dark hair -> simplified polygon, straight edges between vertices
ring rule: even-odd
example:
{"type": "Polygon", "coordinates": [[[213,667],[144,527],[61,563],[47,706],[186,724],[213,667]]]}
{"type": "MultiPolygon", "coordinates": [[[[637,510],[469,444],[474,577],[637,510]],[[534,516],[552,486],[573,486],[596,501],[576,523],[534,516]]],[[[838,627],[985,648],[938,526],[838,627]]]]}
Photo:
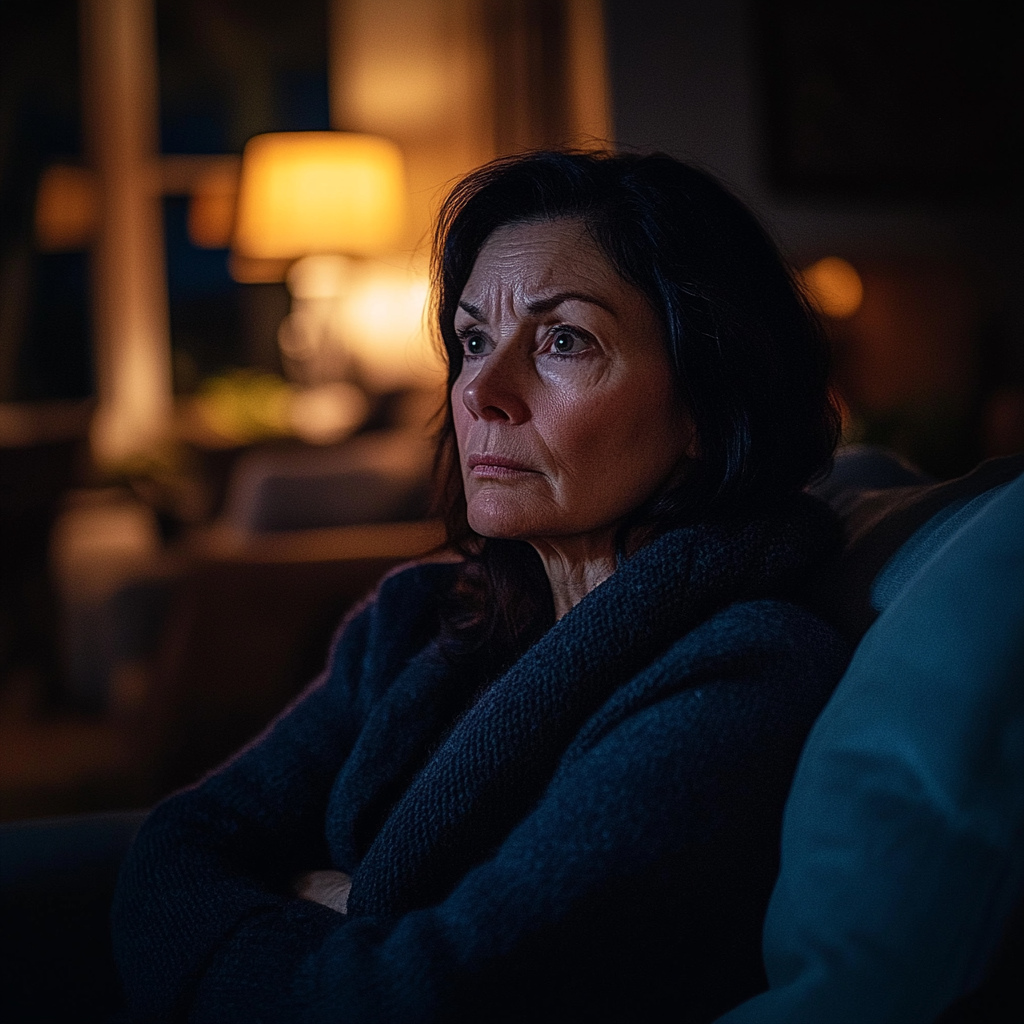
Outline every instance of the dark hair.
{"type": "Polygon", "coordinates": [[[449,543],[467,557],[467,579],[476,579],[476,609],[462,624],[478,626],[481,637],[500,633],[514,639],[530,616],[522,589],[536,589],[540,564],[510,556],[509,541],[482,540],[469,528],[450,399],[451,389],[462,368],[463,350],[454,330],[454,312],[482,245],[496,228],[512,223],[571,218],[582,220],[619,275],[645,295],[661,321],[678,392],[695,423],[698,463],[679,486],[654,496],[622,525],[620,541],[632,530],[647,538],[681,524],[736,515],[795,491],[828,466],[839,434],[839,414],[829,389],[830,353],[817,319],[773,242],[751,212],[710,175],[663,154],[638,155],[597,152],[540,152],[496,160],[476,170],[457,183],[442,205],[435,237],[432,268],[435,321],[447,356],[449,401],[439,434],[437,474],[449,543]],[[527,566],[534,579],[515,578],[517,564],[527,566]]]}

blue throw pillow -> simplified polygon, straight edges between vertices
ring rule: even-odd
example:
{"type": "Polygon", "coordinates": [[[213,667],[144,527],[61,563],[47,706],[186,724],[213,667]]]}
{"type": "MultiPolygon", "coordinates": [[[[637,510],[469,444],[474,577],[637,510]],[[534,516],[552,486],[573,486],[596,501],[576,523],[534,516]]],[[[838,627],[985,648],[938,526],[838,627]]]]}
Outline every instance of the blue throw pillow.
{"type": "Polygon", "coordinates": [[[764,926],[764,957],[771,988],[723,1017],[720,1024],[886,1021],[930,1021],[979,982],[1001,938],[1009,915],[1024,893],[1024,476],[956,507],[922,527],[893,558],[874,582],[873,601],[883,612],[864,637],[844,677],[807,741],[786,809],[780,874],[764,926]]]}
{"type": "Polygon", "coordinates": [[[1008,485],[1003,484],[971,499],[963,498],[953,501],[934,515],[910,537],[890,559],[876,577],[872,585],[870,599],[872,608],[877,612],[882,612],[898,598],[923,567],[951,538],[968,524],[1008,485]]]}

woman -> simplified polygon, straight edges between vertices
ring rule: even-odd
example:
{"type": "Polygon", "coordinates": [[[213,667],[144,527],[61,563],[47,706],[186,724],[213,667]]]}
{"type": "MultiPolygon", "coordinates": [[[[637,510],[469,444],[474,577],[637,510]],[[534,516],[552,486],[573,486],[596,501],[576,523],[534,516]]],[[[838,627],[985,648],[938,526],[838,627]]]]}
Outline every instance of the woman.
{"type": "Polygon", "coordinates": [[[443,207],[434,251],[435,312],[449,362],[449,398],[437,461],[454,561],[409,567],[390,576],[338,634],[325,674],[263,737],[195,788],[170,798],[151,814],[124,869],[114,910],[115,943],[130,1003],[139,1019],[224,1021],[709,1020],[763,986],[759,930],[775,874],[782,807],[801,743],[841,671],[846,652],[831,629],[793,600],[834,543],[833,522],[800,488],[829,461],[837,430],[823,342],[775,250],[749,213],[710,178],[667,157],[542,153],[493,163],[460,182],[443,207]]]}

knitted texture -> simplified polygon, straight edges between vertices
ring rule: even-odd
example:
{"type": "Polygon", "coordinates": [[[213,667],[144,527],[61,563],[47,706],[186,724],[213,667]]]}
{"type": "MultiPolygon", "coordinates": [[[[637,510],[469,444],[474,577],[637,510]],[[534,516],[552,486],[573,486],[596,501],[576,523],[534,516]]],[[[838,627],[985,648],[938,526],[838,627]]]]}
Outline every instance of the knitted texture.
{"type": "Polygon", "coordinates": [[[130,1005],[138,1020],[280,1021],[589,1020],[708,1020],[765,986],[760,960],[760,927],[776,871],[782,807],[804,737],[840,675],[848,652],[832,629],[789,600],[832,543],[833,525],[819,505],[803,497],[763,518],[674,530],[640,550],[553,627],[469,707],[463,671],[443,658],[436,639],[438,610],[459,566],[423,564],[394,574],[340,632],[325,674],[261,738],[197,787],[164,801],[148,819],[123,870],[114,909],[114,939],[130,1005]],[[299,872],[327,866],[353,875],[347,917],[289,895],[289,880],[299,872]]]}

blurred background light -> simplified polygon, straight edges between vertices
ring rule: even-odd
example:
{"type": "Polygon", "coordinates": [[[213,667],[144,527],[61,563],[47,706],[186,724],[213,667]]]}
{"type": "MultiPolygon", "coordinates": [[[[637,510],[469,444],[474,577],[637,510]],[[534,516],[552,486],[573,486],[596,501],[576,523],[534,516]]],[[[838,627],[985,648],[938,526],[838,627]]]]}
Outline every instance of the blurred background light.
{"type": "Polygon", "coordinates": [[[333,132],[293,132],[259,135],[246,144],[243,159],[233,246],[243,256],[267,259],[293,259],[312,253],[339,253],[366,254],[379,251],[394,241],[404,225],[405,189],[402,157],[398,147],[385,139],[356,133],[333,132]]]}
{"type": "Polygon", "coordinates": [[[817,261],[802,272],[802,277],[807,293],[817,307],[827,316],[834,319],[843,319],[853,316],[861,306],[864,294],[863,284],[859,274],[851,264],[842,258],[831,256],[817,261]]]}
{"type": "Polygon", "coordinates": [[[234,230],[235,214],[239,186],[240,160],[228,158],[219,161],[198,176],[192,186],[188,209],[187,231],[190,241],[199,248],[221,249],[229,247],[234,230]]]}
{"type": "Polygon", "coordinates": [[[38,247],[42,252],[64,252],[86,249],[94,239],[98,227],[99,209],[98,189],[95,174],[87,168],[67,165],[52,165],[43,172],[38,187],[34,215],[35,240],[38,247]]]}
{"type": "Polygon", "coordinates": [[[356,363],[360,377],[374,390],[387,391],[405,387],[428,387],[440,385],[444,379],[444,367],[439,354],[431,344],[425,318],[429,284],[426,274],[373,262],[356,267],[348,290],[336,308],[337,327],[356,363]]]}
{"type": "MultiPolygon", "coordinates": [[[[361,384],[379,388],[383,369],[390,363],[400,367],[405,353],[401,346],[420,334],[426,287],[422,279],[378,267],[370,272],[356,257],[366,257],[394,245],[405,226],[406,194],[403,160],[397,145],[381,137],[351,132],[291,132],[260,135],[246,145],[243,157],[233,241],[235,252],[243,261],[232,264],[236,276],[276,270],[262,261],[296,259],[285,275],[292,299],[292,311],[282,322],[278,336],[285,373],[298,384],[312,386],[350,379],[365,369],[361,384]],[[354,344],[362,344],[360,367],[354,367],[354,344]],[[352,291],[352,280],[358,279],[359,289],[352,291]]],[[[225,195],[230,184],[225,179],[220,187],[225,195]]],[[[397,373],[383,372],[392,384],[397,373]]],[[[399,382],[409,375],[398,368],[399,382]]]]}
{"type": "Polygon", "coordinates": [[[409,387],[434,387],[443,380],[443,367],[438,353],[432,348],[424,320],[429,281],[423,272],[374,260],[355,260],[320,254],[305,257],[292,265],[286,278],[292,297],[292,311],[281,324],[279,342],[286,372],[292,379],[309,384],[351,377],[373,392],[382,393],[409,387]]]}
{"type": "Polygon", "coordinates": [[[315,254],[298,261],[291,266],[285,279],[292,297],[300,299],[332,299],[341,291],[350,273],[350,263],[343,256],[326,254],[315,254]]]}
{"type": "Polygon", "coordinates": [[[89,260],[95,325],[97,407],[89,436],[96,465],[108,469],[133,460],[168,440],[174,415],[168,292],[158,165],[159,143],[158,47],[154,4],[121,0],[81,0],[81,49],[86,149],[96,172],[102,217],[89,260]]]}

